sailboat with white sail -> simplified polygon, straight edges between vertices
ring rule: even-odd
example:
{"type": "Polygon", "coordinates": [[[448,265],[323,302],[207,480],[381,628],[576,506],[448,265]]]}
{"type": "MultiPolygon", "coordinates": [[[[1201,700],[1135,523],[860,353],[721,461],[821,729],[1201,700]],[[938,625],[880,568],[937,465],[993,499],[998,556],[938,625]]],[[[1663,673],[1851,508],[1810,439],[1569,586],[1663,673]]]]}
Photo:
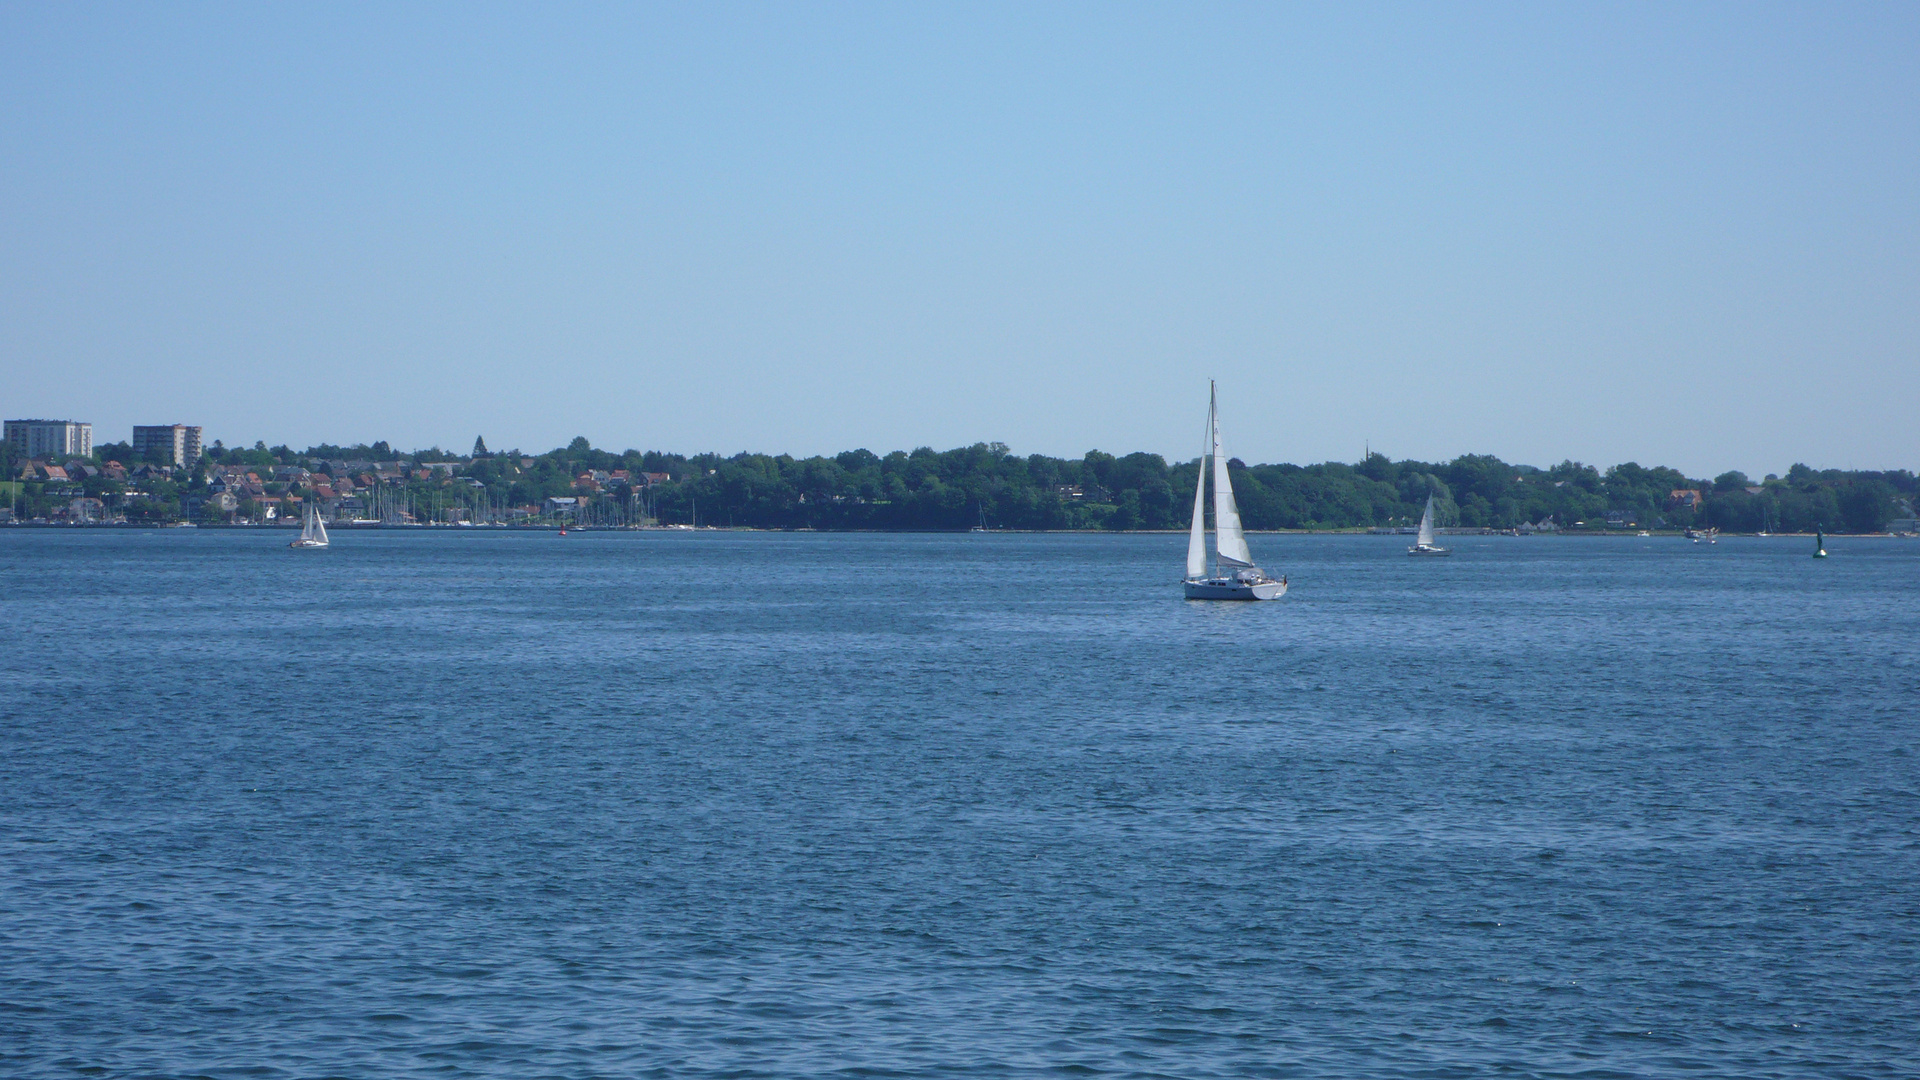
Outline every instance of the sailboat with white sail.
{"type": "Polygon", "coordinates": [[[1433,497],[1430,493],[1419,525],[1415,544],[1408,549],[1409,555],[1422,556],[1451,556],[1451,549],[1435,545],[1434,516],[1434,504],[1433,497]]]}
{"type": "Polygon", "coordinates": [[[1208,434],[1210,454],[1203,451],[1197,476],[1184,587],[1186,599],[1229,600],[1276,600],[1285,594],[1288,586],[1285,578],[1272,579],[1254,564],[1238,514],[1220,438],[1217,411],[1217,392],[1210,383],[1208,434]],[[1212,571],[1209,575],[1204,514],[1208,458],[1213,462],[1214,552],[1212,571]]]}
{"type": "Polygon", "coordinates": [[[302,531],[299,538],[291,542],[289,546],[296,549],[328,548],[329,542],[324,523],[310,503],[304,510],[302,531]]]}

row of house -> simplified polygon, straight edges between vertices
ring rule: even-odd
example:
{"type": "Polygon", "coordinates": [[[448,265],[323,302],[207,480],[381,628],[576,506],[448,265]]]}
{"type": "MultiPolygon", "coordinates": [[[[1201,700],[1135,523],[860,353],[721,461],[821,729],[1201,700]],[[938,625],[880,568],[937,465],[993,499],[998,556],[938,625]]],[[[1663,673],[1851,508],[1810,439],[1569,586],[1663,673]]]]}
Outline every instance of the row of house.
{"type": "Polygon", "coordinates": [[[143,463],[129,470],[118,461],[109,461],[102,466],[74,458],[62,465],[46,460],[29,460],[20,464],[14,471],[13,479],[29,482],[80,482],[88,479],[99,478],[127,482],[157,478],[170,479],[174,473],[173,467],[143,463]]]}
{"type": "Polygon", "coordinates": [[[635,487],[649,487],[671,482],[671,474],[655,472],[634,473],[624,469],[609,470],[592,470],[579,474],[572,482],[573,489],[596,493],[613,486],[625,485],[635,487]]]}

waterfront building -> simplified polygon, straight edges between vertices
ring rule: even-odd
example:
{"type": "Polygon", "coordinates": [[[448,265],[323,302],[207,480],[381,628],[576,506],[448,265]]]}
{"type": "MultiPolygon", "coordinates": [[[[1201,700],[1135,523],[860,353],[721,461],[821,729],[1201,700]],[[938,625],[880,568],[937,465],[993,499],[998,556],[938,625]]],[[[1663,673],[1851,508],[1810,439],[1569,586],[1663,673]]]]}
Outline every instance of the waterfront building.
{"type": "Polygon", "coordinates": [[[134,426],[131,444],[134,454],[143,458],[151,451],[158,451],[167,463],[177,466],[192,466],[202,455],[202,427],[174,424],[172,425],[134,426]]]}
{"type": "Polygon", "coordinates": [[[61,459],[90,456],[92,452],[91,423],[37,419],[4,421],[4,438],[20,456],[32,459],[61,459]]]}

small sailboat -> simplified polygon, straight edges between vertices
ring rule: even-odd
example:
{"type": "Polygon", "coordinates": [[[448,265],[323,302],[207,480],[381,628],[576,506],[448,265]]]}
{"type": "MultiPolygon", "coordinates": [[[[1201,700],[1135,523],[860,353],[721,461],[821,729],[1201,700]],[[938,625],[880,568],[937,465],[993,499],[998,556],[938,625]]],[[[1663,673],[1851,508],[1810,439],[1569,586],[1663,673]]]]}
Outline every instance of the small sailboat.
{"type": "Polygon", "coordinates": [[[1230,600],[1276,600],[1286,593],[1288,586],[1285,577],[1276,580],[1267,576],[1253,561],[1242,528],[1219,435],[1217,412],[1217,391],[1210,385],[1208,436],[1214,473],[1213,496],[1215,527],[1215,554],[1211,576],[1208,572],[1204,515],[1208,454],[1203,452],[1196,484],[1183,593],[1187,599],[1230,600]]]}
{"type": "Polygon", "coordinates": [[[1452,553],[1450,549],[1435,545],[1434,518],[1434,507],[1433,498],[1430,493],[1418,529],[1415,544],[1408,549],[1409,555],[1420,556],[1447,556],[1452,553]]]}
{"type": "Polygon", "coordinates": [[[317,548],[328,548],[329,542],[324,525],[312,506],[308,505],[304,510],[302,531],[299,538],[291,542],[289,546],[296,549],[317,548]]]}
{"type": "Polygon", "coordinates": [[[1817,527],[1816,532],[1816,550],[1812,557],[1817,558],[1827,558],[1828,554],[1824,546],[1824,534],[1823,530],[1817,527]]]}

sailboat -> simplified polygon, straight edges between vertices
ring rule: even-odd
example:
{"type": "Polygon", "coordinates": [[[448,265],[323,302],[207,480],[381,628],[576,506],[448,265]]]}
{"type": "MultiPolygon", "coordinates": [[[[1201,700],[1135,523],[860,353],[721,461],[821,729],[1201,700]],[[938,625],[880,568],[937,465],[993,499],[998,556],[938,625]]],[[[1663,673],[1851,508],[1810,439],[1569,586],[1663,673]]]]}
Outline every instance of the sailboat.
{"type": "Polygon", "coordinates": [[[1816,533],[1816,550],[1812,557],[1817,558],[1824,558],[1829,557],[1824,546],[1824,534],[1822,529],[1817,526],[1816,533]]]}
{"type": "Polygon", "coordinates": [[[291,542],[289,546],[296,549],[317,548],[325,548],[330,545],[324,525],[311,504],[304,509],[302,533],[299,538],[291,542]]]}
{"type": "Polygon", "coordinates": [[[1197,476],[1183,593],[1187,599],[1234,600],[1275,600],[1284,595],[1288,588],[1286,578],[1272,579],[1254,564],[1241,524],[1220,439],[1217,415],[1217,391],[1210,385],[1208,436],[1214,472],[1213,495],[1215,526],[1215,554],[1211,576],[1208,571],[1204,514],[1208,455],[1203,451],[1197,476]]]}
{"type": "Polygon", "coordinates": [[[1433,496],[1430,494],[1426,503],[1424,512],[1418,528],[1416,544],[1408,549],[1408,555],[1451,556],[1451,549],[1435,545],[1433,496]]]}

